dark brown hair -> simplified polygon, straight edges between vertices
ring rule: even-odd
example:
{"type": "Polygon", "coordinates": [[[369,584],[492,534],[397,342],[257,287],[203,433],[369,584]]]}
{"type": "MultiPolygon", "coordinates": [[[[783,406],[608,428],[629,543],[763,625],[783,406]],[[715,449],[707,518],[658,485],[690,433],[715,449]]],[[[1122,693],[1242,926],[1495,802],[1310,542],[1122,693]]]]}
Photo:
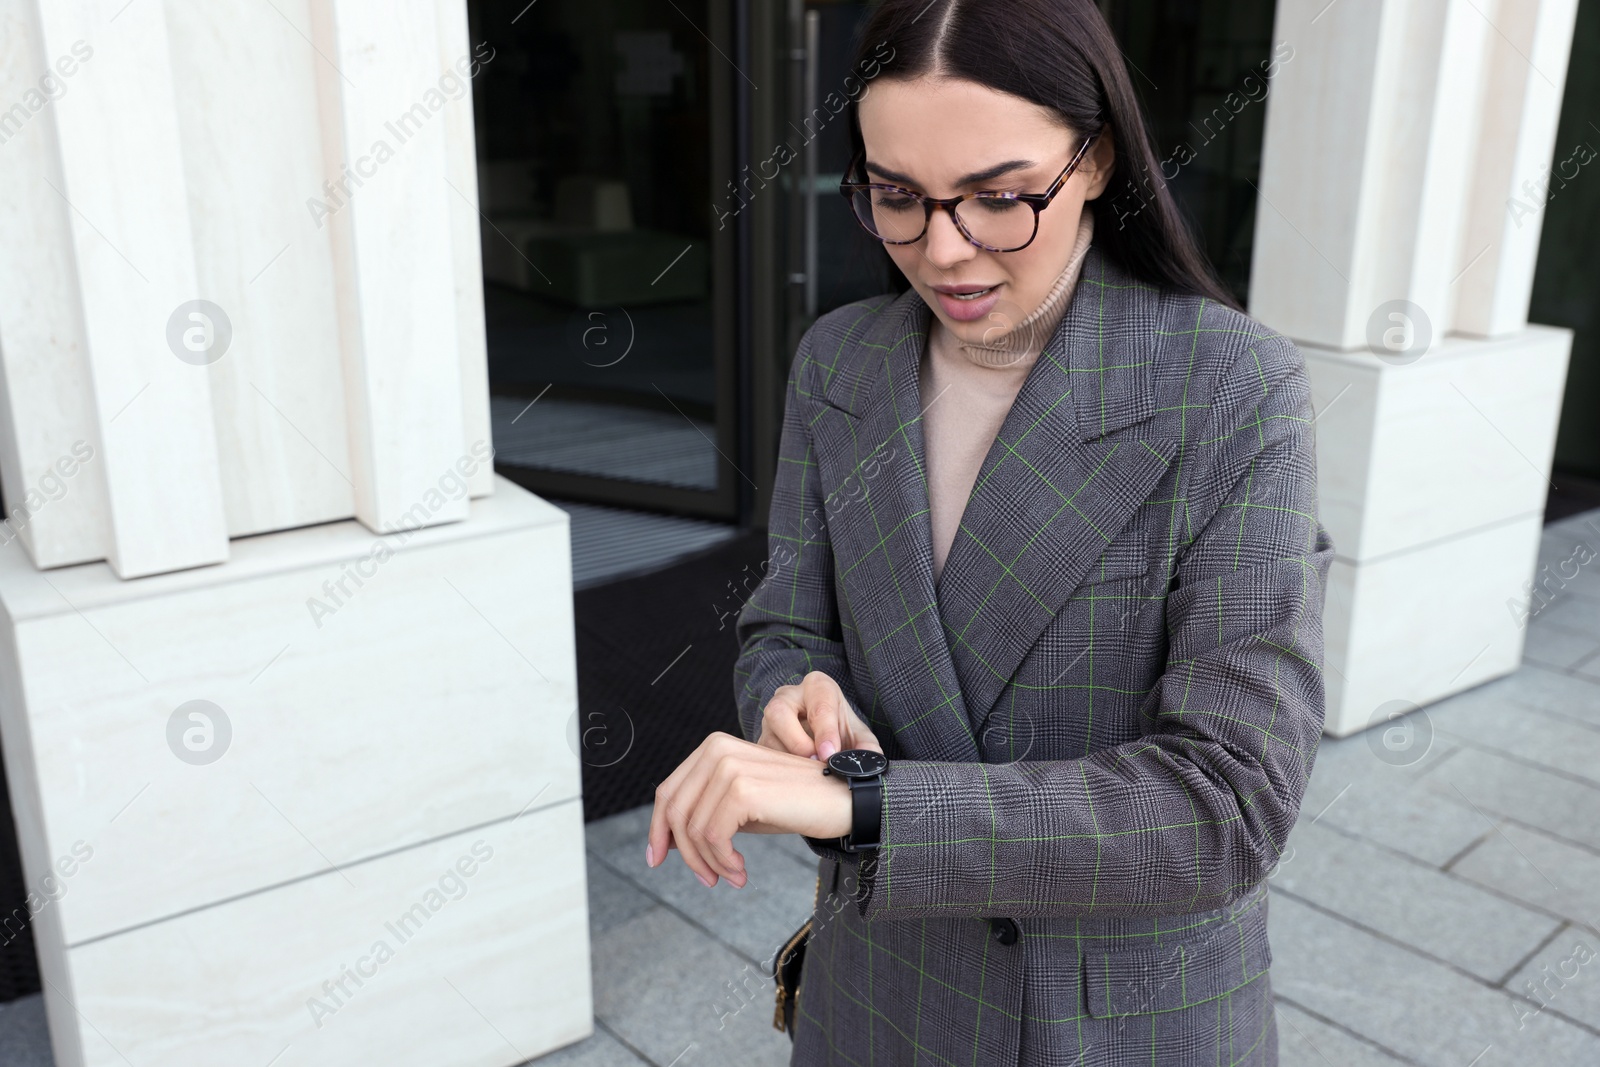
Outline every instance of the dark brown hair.
{"type": "MultiPolygon", "coordinates": [[[[1082,137],[1109,122],[1116,152],[1112,178],[1103,193],[1088,204],[1095,221],[1094,243],[1134,277],[1150,284],[1197,294],[1240,311],[1244,310],[1219,279],[1165,184],[1150,128],[1136,97],[1120,49],[1100,10],[1092,0],[882,0],[866,21],[856,44],[855,69],[873,68],[876,77],[910,78],[931,73],[965,79],[1027,100],[1053,111],[1067,128],[1082,137]]],[[[851,155],[863,149],[856,95],[848,103],[851,155]]]]}

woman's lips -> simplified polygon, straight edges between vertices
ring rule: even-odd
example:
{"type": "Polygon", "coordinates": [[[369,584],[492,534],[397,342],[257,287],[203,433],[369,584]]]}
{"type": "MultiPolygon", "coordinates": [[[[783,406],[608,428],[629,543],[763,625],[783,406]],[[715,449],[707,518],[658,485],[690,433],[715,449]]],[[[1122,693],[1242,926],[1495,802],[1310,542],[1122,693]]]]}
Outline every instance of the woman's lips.
{"type": "Polygon", "coordinates": [[[939,301],[946,315],[955,321],[970,321],[981,319],[991,311],[999,300],[999,291],[1004,283],[998,283],[979,296],[968,297],[959,297],[936,290],[939,301]]]}

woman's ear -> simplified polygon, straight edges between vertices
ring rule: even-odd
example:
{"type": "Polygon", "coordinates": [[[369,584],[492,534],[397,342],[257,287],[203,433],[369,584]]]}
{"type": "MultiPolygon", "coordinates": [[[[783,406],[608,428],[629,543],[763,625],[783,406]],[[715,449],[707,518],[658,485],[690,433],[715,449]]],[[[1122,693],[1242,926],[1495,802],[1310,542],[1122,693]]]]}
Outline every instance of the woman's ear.
{"type": "Polygon", "coordinates": [[[1113,127],[1108,123],[1103,126],[1099,135],[1089,151],[1083,168],[1087,173],[1089,183],[1084,197],[1086,201],[1097,199],[1107,188],[1115,168],[1115,148],[1113,127]]]}

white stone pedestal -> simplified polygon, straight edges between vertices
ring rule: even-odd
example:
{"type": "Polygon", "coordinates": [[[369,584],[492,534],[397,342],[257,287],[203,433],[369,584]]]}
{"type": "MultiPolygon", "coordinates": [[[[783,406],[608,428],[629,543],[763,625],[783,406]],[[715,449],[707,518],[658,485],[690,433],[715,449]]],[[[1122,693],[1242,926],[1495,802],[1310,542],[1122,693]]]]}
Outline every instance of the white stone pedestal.
{"type": "Polygon", "coordinates": [[[1533,571],[1570,339],[1566,333],[1526,323],[1543,217],[1518,208],[1573,151],[1555,142],[1577,8],[1576,0],[1529,0],[1483,5],[1467,0],[1400,0],[1330,4],[1323,0],[1277,0],[1274,25],[1276,71],[1266,104],[1249,305],[1252,316],[1294,340],[1306,355],[1316,395],[1321,516],[1336,545],[1325,605],[1327,731],[1341,736],[1516,668],[1524,636],[1507,601],[1520,601],[1533,571]],[[1373,353],[1421,350],[1416,362],[1385,362],[1373,353]]]}
{"type": "Polygon", "coordinates": [[[1488,340],[1447,335],[1413,363],[1389,362],[1367,351],[1344,352],[1301,343],[1312,381],[1317,433],[1320,516],[1336,544],[1325,607],[1327,732],[1339,737],[1367,727],[1401,701],[1420,706],[1517,668],[1525,630],[1514,607],[1523,602],[1535,568],[1554,442],[1571,341],[1570,330],[1530,325],[1509,336],[1488,340]]]}
{"type": "Polygon", "coordinates": [[[567,515],[501,478],[492,495],[471,501],[468,520],[380,538],[353,519],[234,540],[228,563],[123,581],[103,562],[39,572],[15,541],[0,550],[0,730],[27,883],[38,902],[34,923],[53,1045],[59,1067],[87,1065],[512,1065],[591,1033],[592,1015],[579,761],[566,736],[577,700],[567,515]]]}

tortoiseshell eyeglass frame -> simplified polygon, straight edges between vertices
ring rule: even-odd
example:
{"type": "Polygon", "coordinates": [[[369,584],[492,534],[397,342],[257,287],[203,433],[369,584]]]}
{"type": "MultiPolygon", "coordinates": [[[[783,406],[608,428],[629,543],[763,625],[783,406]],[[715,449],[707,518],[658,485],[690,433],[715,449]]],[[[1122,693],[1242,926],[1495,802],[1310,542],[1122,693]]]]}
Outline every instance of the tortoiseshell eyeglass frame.
{"type": "Polygon", "coordinates": [[[1030,244],[1037,235],[1039,213],[1047,207],[1082,161],[1089,147],[1102,132],[1098,130],[1086,138],[1065,168],[1044,194],[1033,194],[991,191],[979,191],[948,198],[933,198],[905,187],[892,184],[848,180],[863,165],[864,149],[858,151],[852,159],[840,184],[840,193],[849,203],[857,191],[879,190],[901,194],[920,202],[925,212],[924,226],[914,239],[890,240],[875,232],[856,212],[852,203],[851,214],[867,233],[886,244],[911,244],[923,239],[935,208],[941,208],[947,211],[956,227],[971,244],[992,252],[1018,251],[1030,244]],[[989,245],[975,239],[962,223],[956,211],[958,205],[968,200],[981,198],[1001,198],[1020,201],[1033,209],[1033,230],[1028,240],[1014,247],[1002,248],[989,245]]]}

